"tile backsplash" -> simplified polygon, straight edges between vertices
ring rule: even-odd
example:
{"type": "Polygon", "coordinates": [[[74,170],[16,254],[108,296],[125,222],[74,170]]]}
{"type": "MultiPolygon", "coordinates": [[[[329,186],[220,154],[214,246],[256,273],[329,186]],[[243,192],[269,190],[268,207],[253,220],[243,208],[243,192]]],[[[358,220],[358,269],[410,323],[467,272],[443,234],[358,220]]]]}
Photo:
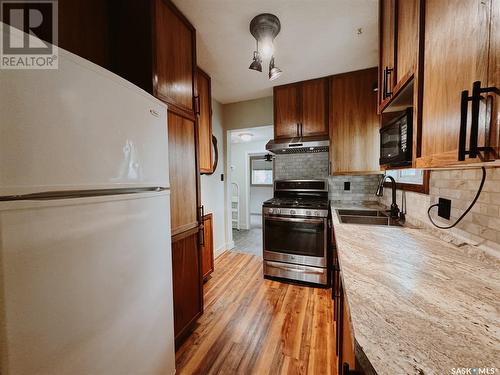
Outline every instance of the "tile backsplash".
{"type": "Polygon", "coordinates": [[[274,179],[328,179],[329,183],[329,196],[331,200],[367,201],[375,201],[378,199],[375,195],[380,175],[352,176],[328,176],[329,158],[328,152],[322,152],[318,153],[278,154],[274,160],[274,179]],[[350,182],[350,190],[344,190],[344,182],[350,182]]]}
{"type": "MultiPolygon", "coordinates": [[[[437,216],[437,207],[431,211],[432,218],[438,224],[443,226],[452,224],[465,211],[472,201],[478,189],[482,174],[481,169],[445,170],[439,170],[431,171],[429,195],[406,192],[407,216],[407,221],[416,226],[434,229],[442,234],[450,234],[464,242],[489,250],[493,249],[496,255],[500,255],[500,168],[488,168],[484,187],[478,200],[472,209],[457,226],[449,230],[438,229],[432,225],[428,218],[427,211],[430,205],[438,202],[439,197],[451,199],[452,207],[450,220],[446,220],[437,216]]],[[[384,193],[384,197],[380,199],[385,205],[389,205],[391,198],[391,189],[387,188],[384,193]]],[[[402,192],[397,190],[397,202],[401,208],[402,192]]]]}
{"type": "Polygon", "coordinates": [[[317,153],[277,154],[274,160],[274,179],[320,179],[328,177],[329,156],[329,152],[321,152],[317,153]]]}
{"type": "Polygon", "coordinates": [[[379,198],[375,195],[381,175],[365,175],[349,176],[332,176],[328,178],[329,182],[329,199],[332,200],[355,201],[377,201],[379,198]],[[350,190],[344,190],[344,182],[350,182],[350,190]]]}

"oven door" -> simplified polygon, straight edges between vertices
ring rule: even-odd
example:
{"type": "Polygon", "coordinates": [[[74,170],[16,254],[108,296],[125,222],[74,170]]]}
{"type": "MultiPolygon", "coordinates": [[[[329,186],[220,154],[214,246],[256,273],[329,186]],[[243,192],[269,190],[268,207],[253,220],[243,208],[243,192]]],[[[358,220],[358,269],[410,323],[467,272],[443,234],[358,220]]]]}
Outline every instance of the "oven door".
{"type": "Polygon", "coordinates": [[[273,216],[266,216],[264,218],[263,232],[264,242],[264,259],[268,260],[320,267],[327,267],[326,257],[327,243],[327,218],[296,218],[273,216]]]}

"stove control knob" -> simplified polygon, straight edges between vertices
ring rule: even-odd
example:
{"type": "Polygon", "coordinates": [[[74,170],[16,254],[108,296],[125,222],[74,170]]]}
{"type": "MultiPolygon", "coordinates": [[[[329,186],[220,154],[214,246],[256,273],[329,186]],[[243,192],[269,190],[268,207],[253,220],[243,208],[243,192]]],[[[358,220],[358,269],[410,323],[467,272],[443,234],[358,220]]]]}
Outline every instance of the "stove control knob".
{"type": "Polygon", "coordinates": [[[316,213],[316,216],[320,216],[321,214],[318,210],[316,213]]]}
{"type": "Polygon", "coordinates": [[[280,209],[276,209],[276,214],[280,214],[281,210],[280,212],[280,209]]]}
{"type": "Polygon", "coordinates": [[[272,214],[274,210],[272,209],[274,208],[269,208],[268,211],[269,214],[272,214]]]}
{"type": "Polygon", "coordinates": [[[290,210],[290,214],[293,215],[297,214],[296,213],[296,211],[294,210],[290,210]]]}
{"type": "Polygon", "coordinates": [[[311,216],[311,211],[306,211],[306,216],[311,216]]]}

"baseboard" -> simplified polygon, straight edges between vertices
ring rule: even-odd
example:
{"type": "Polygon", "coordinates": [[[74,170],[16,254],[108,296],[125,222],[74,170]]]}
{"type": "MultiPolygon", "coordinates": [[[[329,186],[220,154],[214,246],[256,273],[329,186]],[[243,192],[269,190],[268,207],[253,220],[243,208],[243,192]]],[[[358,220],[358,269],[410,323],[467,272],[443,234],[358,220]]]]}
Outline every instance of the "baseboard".
{"type": "Polygon", "coordinates": [[[226,244],[224,244],[215,249],[214,254],[214,258],[216,258],[221,255],[226,251],[227,251],[227,247],[226,244]]]}
{"type": "Polygon", "coordinates": [[[232,241],[230,242],[222,245],[214,251],[214,258],[216,258],[222,255],[223,254],[227,251],[233,249],[235,246],[234,241],[232,241]]]}

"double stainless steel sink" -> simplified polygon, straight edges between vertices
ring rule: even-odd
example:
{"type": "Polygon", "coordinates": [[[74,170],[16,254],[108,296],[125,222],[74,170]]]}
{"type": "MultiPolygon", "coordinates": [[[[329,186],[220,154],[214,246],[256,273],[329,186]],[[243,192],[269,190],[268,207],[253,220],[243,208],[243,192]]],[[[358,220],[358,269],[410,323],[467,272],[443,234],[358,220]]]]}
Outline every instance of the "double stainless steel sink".
{"type": "Polygon", "coordinates": [[[403,226],[400,222],[391,218],[388,211],[376,210],[345,209],[336,209],[339,219],[341,223],[373,225],[398,226],[403,226]]]}

